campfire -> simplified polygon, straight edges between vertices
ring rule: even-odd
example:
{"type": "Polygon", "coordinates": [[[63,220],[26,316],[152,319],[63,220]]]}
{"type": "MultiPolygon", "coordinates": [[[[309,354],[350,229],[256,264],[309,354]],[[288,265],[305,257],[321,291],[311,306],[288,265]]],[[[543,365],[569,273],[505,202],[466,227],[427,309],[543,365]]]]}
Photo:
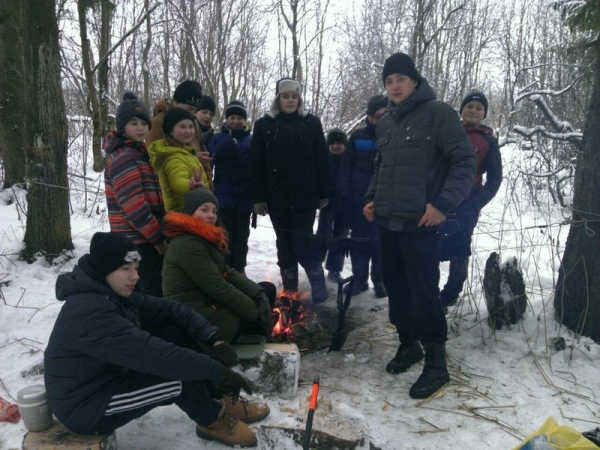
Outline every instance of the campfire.
{"type": "Polygon", "coordinates": [[[300,295],[298,292],[292,292],[282,291],[275,301],[275,307],[273,311],[273,321],[274,325],[272,335],[273,340],[277,342],[285,342],[293,340],[298,337],[308,333],[304,326],[304,320],[305,316],[300,295]]]}

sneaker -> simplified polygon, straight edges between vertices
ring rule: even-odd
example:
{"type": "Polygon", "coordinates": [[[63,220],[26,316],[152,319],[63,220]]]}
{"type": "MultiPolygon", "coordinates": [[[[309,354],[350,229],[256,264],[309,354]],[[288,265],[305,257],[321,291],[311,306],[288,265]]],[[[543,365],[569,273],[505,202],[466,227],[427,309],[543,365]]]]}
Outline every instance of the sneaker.
{"type": "MultiPolygon", "coordinates": [[[[369,286],[367,281],[364,281],[366,282],[356,284],[355,282],[353,285],[352,296],[355,296],[359,294],[368,290],[369,286]]],[[[344,287],[344,294],[347,294],[350,286],[352,284],[349,284],[344,287]]]]}
{"type": "Polygon", "coordinates": [[[375,295],[376,298],[384,298],[388,296],[387,292],[382,282],[376,282],[378,283],[374,283],[374,287],[375,295]]]}
{"type": "Polygon", "coordinates": [[[211,441],[217,441],[227,446],[244,448],[249,447],[255,447],[257,444],[257,439],[254,433],[249,429],[247,425],[230,414],[223,407],[217,420],[208,426],[203,426],[197,425],[196,430],[197,437],[211,441]]]}
{"type": "Polygon", "coordinates": [[[225,411],[246,424],[262,420],[270,414],[270,409],[268,405],[264,403],[252,403],[240,396],[234,404],[232,396],[228,396],[223,399],[225,404],[225,411]]]}
{"type": "Polygon", "coordinates": [[[335,283],[338,283],[342,281],[343,279],[340,272],[329,270],[331,271],[328,271],[327,279],[335,283]]]}

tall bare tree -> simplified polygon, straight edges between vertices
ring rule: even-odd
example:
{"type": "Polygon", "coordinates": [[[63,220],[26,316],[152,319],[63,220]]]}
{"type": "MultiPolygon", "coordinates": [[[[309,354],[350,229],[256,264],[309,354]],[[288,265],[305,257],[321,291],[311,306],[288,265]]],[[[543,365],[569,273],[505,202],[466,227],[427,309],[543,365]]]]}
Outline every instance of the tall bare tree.
{"type": "Polygon", "coordinates": [[[589,336],[596,341],[600,341],[600,257],[600,188],[598,174],[600,170],[600,40],[597,33],[600,28],[600,4],[594,0],[586,0],[582,2],[565,1],[563,6],[565,15],[570,26],[584,32],[589,39],[588,45],[589,57],[593,62],[593,88],[583,137],[582,148],[578,158],[576,171],[572,221],[560,270],[554,303],[557,315],[561,322],[578,333],[589,336]]]}
{"type": "Polygon", "coordinates": [[[23,15],[24,3],[7,0],[0,0],[0,58],[3,62],[0,68],[0,113],[0,156],[3,162],[4,176],[2,187],[6,188],[24,181],[26,169],[24,158],[24,129],[23,112],[25,99],[23,95],[24,87],[24,77],[23,54],[14,50],[22,47],[23,15]]]}
{"type": "Polygon", "coordinates": [[[72,249],[69,209],[68,205],[69,195],[67,180],[67,125],[61,84],[60,53],[54,0],[40,0],[35,2],[24,2],[24,20],[29,26],[24,27],[22,53],[27,77],[24,84],[26,102],[24,131],[27,155],[27,177],[29,184],[27,198],[28,205],[23,257],[30,258],[41,252],[50,260],[56,257],[64,250],[72,249]]]}

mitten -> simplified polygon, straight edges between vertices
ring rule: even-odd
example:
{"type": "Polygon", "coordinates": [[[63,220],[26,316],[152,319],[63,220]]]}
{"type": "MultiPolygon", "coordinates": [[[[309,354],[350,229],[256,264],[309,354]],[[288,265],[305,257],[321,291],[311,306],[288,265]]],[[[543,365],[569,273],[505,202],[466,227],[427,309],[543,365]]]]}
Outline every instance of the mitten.
{"type": "Polygon", "coordinates": [[[220,377],[216,381],[216,388],[225,396],[231,395],[234,402],[238,399],[240,393],[240,389],[243,389],[246,393],[250,395],[252,394],[252,390],[247,381],[238,373],[228,368],[224,367],[220,377]]]}
{"type": "Polygon", "coordinates": [[[225,367],[230,368],[238,362],[237,354],[233,348],[226,342],[222,342],[212,347],[210,351],[209,356],[220,361],[225,367]]]}
{"type": "Polygon", "coordinates": [[[254,204],[254,211],[256,214],[264,216],[268,214],[268,210],[266,201],[261,203],[258,203],[254,204]]]}
{"type": "Polygon", "coordinates": [[[256,297],[257,304],[259,312],[258,320],[263,324],[268,324],[270,321],[272,312],[270,302],[268,296],[264,292],[260,292],[256,297]]]}

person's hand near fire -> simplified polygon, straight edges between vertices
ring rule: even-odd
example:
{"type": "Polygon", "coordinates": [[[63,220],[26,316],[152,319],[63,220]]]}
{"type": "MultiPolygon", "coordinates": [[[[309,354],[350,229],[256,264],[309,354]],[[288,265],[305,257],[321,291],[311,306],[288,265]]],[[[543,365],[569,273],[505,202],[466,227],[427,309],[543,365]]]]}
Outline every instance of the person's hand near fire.
{"type": "Polygon", "coordinates": [[[272,307],[270,303],[269,299],[264,291],[259,293],[256,297],[257,304],[259,312],[258,320],[264,327],[266,336],[270,337],[273,325],[272,322],[272,307]]]}

